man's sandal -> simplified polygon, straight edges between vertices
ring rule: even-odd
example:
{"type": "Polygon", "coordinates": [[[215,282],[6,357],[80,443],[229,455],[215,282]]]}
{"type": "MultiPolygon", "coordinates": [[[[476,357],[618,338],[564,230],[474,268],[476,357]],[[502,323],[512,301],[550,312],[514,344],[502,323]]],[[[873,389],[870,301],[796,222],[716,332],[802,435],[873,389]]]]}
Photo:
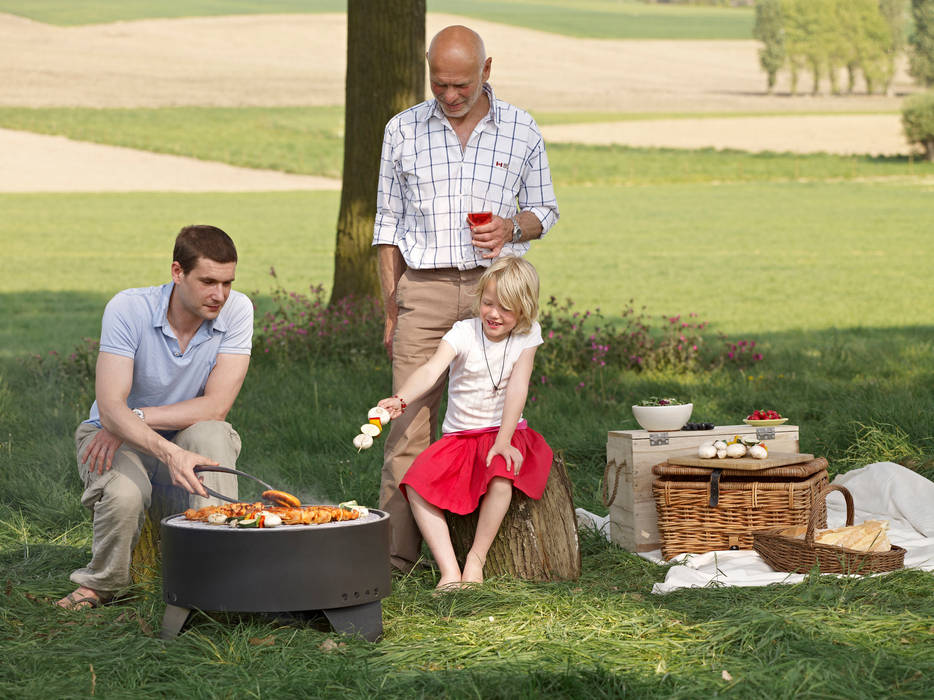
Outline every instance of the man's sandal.
{"type": "Polygon", "coordinates": [[[114,596],[108,596],[104,597],[96,595],[80,595],[76,589],[55,604],[55,605],[69,611],[74,611],[98,608],[110,602],[114,596]]]}

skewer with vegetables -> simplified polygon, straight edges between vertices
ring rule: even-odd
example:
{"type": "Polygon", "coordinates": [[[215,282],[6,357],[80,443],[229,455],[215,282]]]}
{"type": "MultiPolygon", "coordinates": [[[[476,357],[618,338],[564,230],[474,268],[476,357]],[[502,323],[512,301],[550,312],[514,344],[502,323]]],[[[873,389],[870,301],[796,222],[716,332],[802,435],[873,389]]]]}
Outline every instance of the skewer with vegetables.
{"type": "Polygon", "coordinates": [[[374,439],[382,433],[384,426],[388,425],[391,420],[391,416],[388,410],[380,406],[377,406],[370,409],[368,413],[368,422],[360,427],[360,433],[354,437],[353,442],[354,447],[356,447],[358,452],[368,449],[373,445],[374,439]]]}

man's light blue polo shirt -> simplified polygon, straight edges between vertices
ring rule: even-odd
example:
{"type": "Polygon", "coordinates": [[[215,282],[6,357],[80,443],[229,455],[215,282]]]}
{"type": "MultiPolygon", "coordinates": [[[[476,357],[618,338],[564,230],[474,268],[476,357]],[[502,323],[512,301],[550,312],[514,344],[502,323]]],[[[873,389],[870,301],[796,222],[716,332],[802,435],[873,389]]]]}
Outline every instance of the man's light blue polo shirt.
{"type": "MultiPolygon", "coordinates": [[[[100,351],[134,359],[133,382],[127,401],[129,407],[161,406],[173,404],[203,395],[205,386],[218,354],[251,354],[253,323],[253,306],[248,297],[238,291],[231,291],[227,301],[215,319],[204,320],[182,354],[176,336],[167,319],[166,314],[174,283],[170,282],[162,286],[130,289],[118,293],[107,305],[103,316],[100,344],[100,351]]],[[[98,406],[95,400],[88,421],[100,427],[98,406]]]]}

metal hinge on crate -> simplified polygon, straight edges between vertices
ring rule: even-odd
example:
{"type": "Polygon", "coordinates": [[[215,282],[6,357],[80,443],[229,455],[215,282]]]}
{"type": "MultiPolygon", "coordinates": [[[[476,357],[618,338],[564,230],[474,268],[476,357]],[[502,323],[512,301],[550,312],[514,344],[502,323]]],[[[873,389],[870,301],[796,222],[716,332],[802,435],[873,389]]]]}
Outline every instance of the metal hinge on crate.
{"type": "Polygon", "coordinates": [[[654,432],[649,434],[649,446],[661,446],[669,444],[669,438],[667,432],[654,432]]]}
{"type": "Polygon", "coordinates": [[[775,427],[756,427],[756,439],[760,441],[767,440],[775,439],[775,427]]]}

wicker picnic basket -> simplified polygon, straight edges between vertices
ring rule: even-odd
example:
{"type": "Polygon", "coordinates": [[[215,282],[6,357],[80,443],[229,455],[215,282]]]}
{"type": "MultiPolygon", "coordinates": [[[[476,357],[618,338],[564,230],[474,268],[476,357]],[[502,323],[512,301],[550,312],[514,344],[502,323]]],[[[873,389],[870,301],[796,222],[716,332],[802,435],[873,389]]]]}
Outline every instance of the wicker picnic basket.
{"type": "Polygon", "coordinates": [[[718,550],[753,548],[753,531],[767,528],[807,525],[813,507],[818,507],[818,518],[822,528],[826,522],[826,509],[818,497],[822,486],[828,482],[826,458],[818,458],[795,464],[752,472],[730,470],[725,459],[723,469],[671,465],[668,461],[653,466],[653,472],[658,478],[652,483],[664,558],[669,559],[681,553],[701,553],[718,550]]]}
{"type": "Polygon", "coordinates": [[[820,511],[826,512],[826,496],[833,491],[841,491],[846,502],[846,525],[852,527],[854,518],[854,505],[852,496],[845,487],[828,483],[822,490],[818,501],[813,506],[804,539],[781,534],[786,528],[772,528],[754,532],[754,548],[773,569],[784,572],[805,573],[817,569],[822,573],[863,574],[885,572],[903,568],[906,550],[893,544],[887,552],[865,552],[814,542],[820,511]]]}

